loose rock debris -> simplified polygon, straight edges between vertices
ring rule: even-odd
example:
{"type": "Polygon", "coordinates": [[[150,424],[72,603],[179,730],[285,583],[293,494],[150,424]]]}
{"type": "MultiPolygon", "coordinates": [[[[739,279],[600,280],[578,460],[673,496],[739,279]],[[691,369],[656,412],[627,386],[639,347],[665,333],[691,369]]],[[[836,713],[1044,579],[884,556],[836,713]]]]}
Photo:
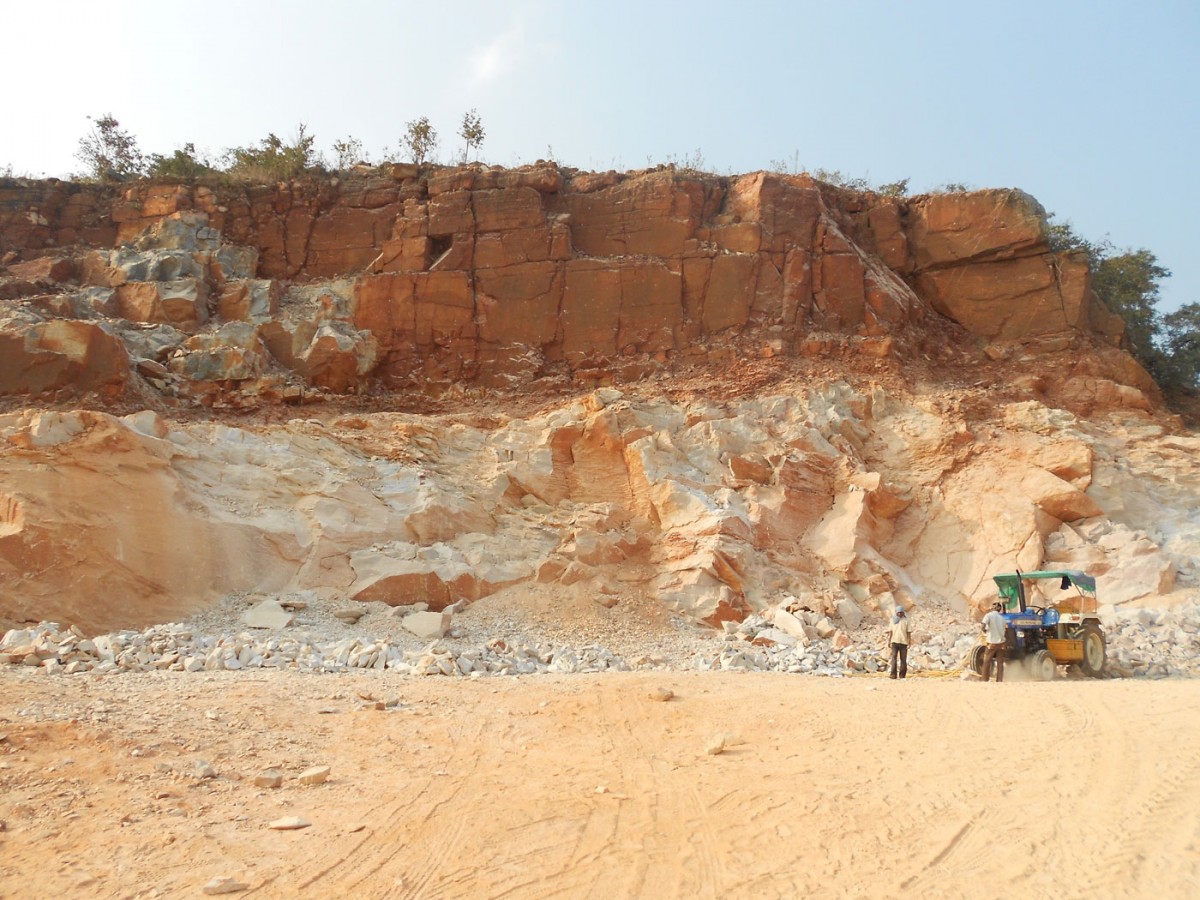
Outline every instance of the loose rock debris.
{"type": "MultiPolygon", "coordinates": [[[[885,672],[888,662],[877,630],[864,626],[854,633],[838,629],[823,615],[801,611],[795,615],[778,610],[771,625],[764,616],[750,615],[740,623],[727,623],[722,637],[681,636],[670,653],[645,654],[630,659],[598,644],[570,646],[492,638],[476,644],[445,638],[433,639],[416,649],[402,640],[372,636],[338,637],[312,629],[296,636],[281,628],[262,635],[241,631],[203,633],[182,622],[156,626],[140,631],[124,631],[88,638],[79,629],[49,622],[8,631],[0,642],[0,663],[37,667],[49,674],[74,675],[86,673],[101,675],[162,670],[192,672],[287,669],[326,674],[369,668],[398,674],[467,677],[588,673],[644,669],[770,671],[831,676],[885,672]],[[791,637],[778,627],[781,621],[798,621],[802,639],[791,637]]],[[[1121,677],[1166,677],[1200,675],[1200,603],[1168,609],[1108,607],[1104,613],[1109,675],[1121,677]]],[[[956,671],[979,639],[977,631],[967,626],[947,627],[918,639],[909,653],[909,673],[956,671]]],[[[371,698],[375,708],[395,709],[399,700],[371,698]]]]}

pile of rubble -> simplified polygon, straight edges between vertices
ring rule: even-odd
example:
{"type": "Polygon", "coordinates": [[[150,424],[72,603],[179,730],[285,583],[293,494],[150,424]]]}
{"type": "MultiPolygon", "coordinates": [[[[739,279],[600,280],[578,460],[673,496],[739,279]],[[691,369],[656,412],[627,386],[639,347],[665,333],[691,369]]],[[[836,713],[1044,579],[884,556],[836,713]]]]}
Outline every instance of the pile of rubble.
{"type": "MultiPolygon", "coordinates": [[[[624,657],[596,643],[579,646],[546,643],[527,638],[494,638],[479,642],[463,640],[463,630],[450,627],[451,612],[433,613],[410,608],[400,624],[413,617],[427,627],[427,616],[439,620],[435,630],[386,637],[316,631],[289,633],[290,615],[273,626],[208,634],[183,624],[160,625],[141,631],[129,630],[88,638],[79,628],[50,623],[8,631],[0,642],[0,663],[38,667],[49,673],[98,675],[159,670],[193,672],[253,669],[287,669],[333,674],[354,669],[384,670],[406,675],[483,676],[588,673],[653,668],[682,670],[767,671],[834,676],[885,671],[885,649],[875,629],[858,628],[856,641],[818,612],[775,610],[725,625],[722,641],[695,639],[673,654],[654,652],[624,657]]],[[[1200,603],[1171,609],[1107,610],[1105,617],[1109,674],[1120,677],[1184,677],[1200,675],[1200,603]]],[[[959,670],[977,639],[974,627],[964,626],[919,636],[909,658],[910,671],[949,673],[959,670]]],[[[262,603],[246,614],[244,622],[262,621],[262,603]]]]}
{"type": "Polygon", "coordinates": [[[1107,642],[1107,670],[1119,676],[1177,677],[1200,676],[1200,603],[1193,602],[1171,609],[1139,608],[1117,610],[1103,617],[1107,642]]]}

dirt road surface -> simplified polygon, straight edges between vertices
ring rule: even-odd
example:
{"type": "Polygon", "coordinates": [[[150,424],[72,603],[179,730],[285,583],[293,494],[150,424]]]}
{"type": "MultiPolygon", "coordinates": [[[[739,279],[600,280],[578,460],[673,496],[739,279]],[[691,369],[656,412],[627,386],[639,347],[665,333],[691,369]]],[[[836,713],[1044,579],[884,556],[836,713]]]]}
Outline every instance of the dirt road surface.
{"type": "Polygon", "coordinates": [[[1200,681],[1101,681],[983,684],[951,677],[834,679],[763,674],[657,672],[491,679],[399,678],[382,673],[326,676],[262,672],[63,677],[10,666],[0,675],[0,898],[198,896],[214,878],[233,879],[241,897],[552,898],[991,897],[1196,897],[1200,883],[1200,681]],[[256,776],[273,767],[283,775],[278,788],[256,786],[256,776]],[[301,785],[301,772],[328,765],[323,784],[301,785]],[[287,816],[311,823],[294,831],[268,827],[287,816]]]}

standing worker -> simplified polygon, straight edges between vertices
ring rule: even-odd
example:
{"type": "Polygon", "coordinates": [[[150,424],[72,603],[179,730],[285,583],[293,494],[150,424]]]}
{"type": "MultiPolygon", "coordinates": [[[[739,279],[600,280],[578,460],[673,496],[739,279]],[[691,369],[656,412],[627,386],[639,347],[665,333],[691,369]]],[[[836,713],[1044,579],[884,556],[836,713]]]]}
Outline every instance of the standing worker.
{"type": "Polygon", "coordinates": [[[986,683],[989,679],[993,659],[996,659],[996,683],[1002,683],[1006,650],[1006,636],[1007,622],[1003,616],[1001,603],[995,601],[990,612],[983,618],[981,625],[985,633],[985,638],[987,646],[984,657],[982,677],[986,683]]]}
{"type": "Polygon", "coordinates": [[[890,679],[906,679],[907,669],[907,653],[910,641],[909,621],[902,606],[897,606],[889,632],[890,650],[890,679]],[[900,669],[896,669],[898,660],[900,669]]]}

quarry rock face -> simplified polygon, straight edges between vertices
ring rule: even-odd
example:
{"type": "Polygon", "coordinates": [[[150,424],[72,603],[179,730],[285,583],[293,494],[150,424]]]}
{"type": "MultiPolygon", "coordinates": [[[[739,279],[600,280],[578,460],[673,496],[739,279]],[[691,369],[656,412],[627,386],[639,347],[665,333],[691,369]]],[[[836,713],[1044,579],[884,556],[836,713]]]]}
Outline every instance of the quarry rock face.
{"type": "Polygon", "coordinates": [[[1119,604],[1171,592],[1178,572],[1194,578],[1198,537],[1191,516],[1200,486],[1195,457],[1173,436],[1114,420],[1101,428],[1028,400],[968,434],[950,399],[859,392],[843,382],[718,403],[635,400],[609,388],[534,415],[484,427],[388,412],[321,423],[298,418],[271,428],[173,422],[149,412],[119,418],[102,412],[22,412],[0,417],[0,576],[0,610],[6,617],[68,621],[90,630],[174,621],[232,592],[285,592],[323,588],[350,599],[402,606],[423,602],[431,613],[525,584],[587,584],[637,591],[685,617],[714,624],[782,605],[788,597],[854,629],[865,616],[889,614],[893,605],[949,604],[965,614],[991,601],[993,573],[1050,565],[1085,569],[1100,577],[1104,602],[1119,604]],[[1167,460],[1180,477],[1161,481],[1167,460]]]}
{"type": "MultiPolygon", "coordinates": [[[[1001,190],[896,198],[840,190],[808,178],[761,172],[726,178],[679,174],[672,167],[632,174],[584,173],[543,164],[513,171],[478,166],[426,170],[406,166],[373,175],[244,187],[142,183],[123,189],[9,180],[0,191],[0,250],[10,262],[0,287],[26,321],[0,324],[0,335],[36,364],[28,327],[58,319],[86,321],[118,334],[114,323],[167,326],[185,335],[216,333],[231,320],[259,325],[269,364],[255,379],[222,377],[218,366],[207,381],[240,381],[231,391],[275,403],[284,384],[339,394],[398,388],[437,391],[464,382],[509,389],[552,375],[583,388],[639,378],[722,353],[786,356],[848,352],[904,359],[920,341],[929,316],[944,316],[1000,353],[1051,339],[1090,358],[1098,380],[1152,394],[1152,383],[1124,354],[1104,354],[1121,340],[1122,326],[1091,293],[1085,261],[1049,250],[1042,207],[1021,191],[1001,190]]],[[[108,374],[114,364],[87,355],[66,374],[0,381],[0,392],[11,395],[122,383],[108,374]],[[79,368],[107,374],[78,379],[79,368]]],[[[184,403],[213,403],[215,389],[152,383],[148,386],[184,403]]],[[[1138,405],[1143,400],[1099,385],[1076,390],[1107,404],[1138,405]]],[[[142,349],[126,340],[127,353],[135,360],[142,349]]]]}
{"type": "Polygon", "coordinates": [[[450,607],[533,585],[588,589],[609,609],[636,597],[713,627],[777,609],[771,641],[839,640],[903,606],[946,605],[969,616],[992,600],[994,573],[1050,565],[1084,569],[1100,577],[1102,601],[1123,606],[1188,592],[1198,572],[1196,449],[1162,410],[1154,382],[1120,346],[1122,326],[1092,295],[1084,262],[1048,249],[1043,211],[1029,195],[1009,190],[898,198],[845,191],[802,176],[581,173],[545,163],[523,169],[389,167],[370,176],[239,187],[141,183],[117,189],[50,182],[0,182],[0,620],[69,622],[85,629],[140,627],[182,618],[227,596],[321,590],[350,604],[425,605],[433,637],[450,607]]]}

